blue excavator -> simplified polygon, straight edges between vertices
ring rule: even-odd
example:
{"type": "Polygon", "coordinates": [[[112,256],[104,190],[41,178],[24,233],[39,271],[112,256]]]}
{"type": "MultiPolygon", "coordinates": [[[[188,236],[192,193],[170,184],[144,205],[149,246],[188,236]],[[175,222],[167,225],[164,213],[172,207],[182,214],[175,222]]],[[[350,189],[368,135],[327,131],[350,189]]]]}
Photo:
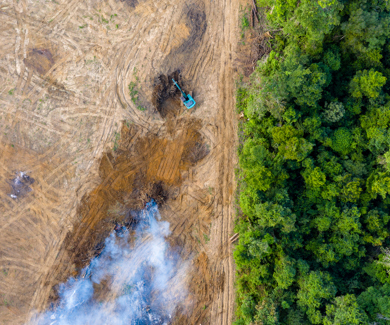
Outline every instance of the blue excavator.
{"type": "Polygon", "coordinates": [[[181,98],[181,99],[183,103],[187,108],[188,109],[190,109],[194,107],[196,103],[195,101],[190,94],[188,94],[186,95],[182,90],[174,79],[172,79],[172,80],[176,86],[180,91],[182,95],[181,98]]]}

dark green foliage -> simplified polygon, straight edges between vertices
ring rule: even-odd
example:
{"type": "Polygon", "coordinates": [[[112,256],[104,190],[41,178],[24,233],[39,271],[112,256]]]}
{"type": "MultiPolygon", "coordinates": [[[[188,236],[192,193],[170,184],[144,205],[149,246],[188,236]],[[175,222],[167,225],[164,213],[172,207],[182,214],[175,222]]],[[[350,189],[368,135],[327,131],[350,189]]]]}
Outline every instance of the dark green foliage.
{"type": "Polygon", "coordinates": [[[390,324],[390,258],[377,247],[390,247],[390,97],[387,93],[390,89],[390,2],[379,0],[258,0],[258,4],[267,8],[269,24],[278,32],[274,38],[273,50],[266,60],[260,61],[248,84],[239,88],[237,94],[237,109],[244,112],[247,119],[243,126],[243,142],[239,150],[242,183],[240,187],[240,204],[243,215],[235,227],[240,236],[234,255],[237,267],[237,325],[294,324],[390,324]]]}
{"type": "Polygon", "coordinates": [[[323,322],[325,325],[360,324],[368,324],[368,318],[366,314],[362,311],[354,295],[347,294],[347,295],[335,298],[334,303],[326,306],[326,316],[323,322]]]}
{"type": "Polygon", "coordinates": [[[378,324],[388,324],[388,320],[390,319],[390,284],[386,284],[383,286],[378,288],[372,287],[367,288],[363,293],[361,293],[357,300],[359,304],[362,311],[365,311],[370,320],[374,321],[378,324]]]}

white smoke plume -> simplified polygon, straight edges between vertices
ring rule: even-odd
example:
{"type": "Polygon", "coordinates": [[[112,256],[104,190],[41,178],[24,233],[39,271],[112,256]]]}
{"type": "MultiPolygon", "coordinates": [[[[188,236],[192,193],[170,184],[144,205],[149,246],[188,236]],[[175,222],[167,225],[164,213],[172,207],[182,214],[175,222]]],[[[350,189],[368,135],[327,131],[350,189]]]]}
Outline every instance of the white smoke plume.
{"type": "Polygon", "coordinates": [[[79,277],[70,279],[60,286],[59,294],[60,300],[59,305],[53,309],[37,315],[33,323],[41,325],[101,325],[105,324],[114,325],[168,324],[178,303],[184,300],[187,293],[183,280],[186,274],[187,268],[171,250],[165,238],[169,235],[169,222],[161,222],[157,206],[152,200],[139,215],[140,219],[135,232],[135,236],[130,234],[126,228],[122,228],[120,232],[114,232],[106,239],[104,248],[100,256],[94,258],[88,266],[84,268],[79,277]],[[102,280],[109,281],[109,292],[105,296],[104,301],[97,301],[94,297],[94,284],[99,284],[102,280]]]}

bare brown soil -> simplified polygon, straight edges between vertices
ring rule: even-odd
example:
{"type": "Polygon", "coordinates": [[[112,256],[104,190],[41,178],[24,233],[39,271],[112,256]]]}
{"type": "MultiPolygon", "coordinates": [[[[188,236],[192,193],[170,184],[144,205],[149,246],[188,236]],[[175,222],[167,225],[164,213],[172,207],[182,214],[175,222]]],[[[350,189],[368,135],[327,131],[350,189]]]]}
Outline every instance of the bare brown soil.
{"type": "MultiPolygon", "coordinates": [[[[0,109],[0,324],[27,324],[36,311],[41,311],[56,301],[58,284],[74,274],[102,249],[103,240],[119,223],[131,228],[132,219],[129,210],[142,208],[145,202],[153,198],[159,203],[162,218],[170,222],[170,242],[184,260],[192,261],[192,267],[187,279],[190,295],[177,312],[174,324],[231,324],[234,310],[234,270],[229,239],[233,232],[233,201],[236,133],[235,124],[233,63],[236,53],[239,3],[235,1],[96,0],[46,1],[5,0],[0,5],[2,23],[0,30],[0,109]],[[170,76],[175,76],[185,91],[191,91],[198,105],[189,111],[181,106],[178,92],[169,81],[170,76]]],[[[99,299],[104,299],[104,282],[98,292],[99,299]]]]}
{"type": "MultiPolygon", "coordinates": [[[[196,119],[183,119],[171,139],[151,133],[141,136],[139,127],[133,126],[129,128],[125,125],[122,130],[120,143],[116,151],[104,154],[99,167],[101,183],[90,192],[84,196],[77,210],[78,219],[74,225],[72,232],[68,233],[64,243],[67,254],[67,261],[59,261],[59,265],[66,265],[68,270],[73,267],[77,271],[84,267],[97,252],[100,245],[117,224],[131,223],[130,211],[143,209],[146,203],[153,198],[162,207],[169,198],[177,199],[183,179],[182,172],[187,171],[192,162],[184,152],[184,148],[193,153],[196,149],[196,143],[201,140],[198,130],[200,126],[196,119]]],[[[69,272],[62,270],[59,274],[59,282],[65,281],[69,276],[69,272]]]]}

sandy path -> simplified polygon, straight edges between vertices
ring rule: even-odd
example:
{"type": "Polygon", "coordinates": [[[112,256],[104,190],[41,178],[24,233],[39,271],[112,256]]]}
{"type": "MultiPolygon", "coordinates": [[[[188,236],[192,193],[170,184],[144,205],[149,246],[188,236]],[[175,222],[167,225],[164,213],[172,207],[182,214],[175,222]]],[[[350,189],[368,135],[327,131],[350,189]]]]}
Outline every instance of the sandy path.
{"type": "MultiPolygon", "coordinates": [[[[99,182],[98,165],[103,152],[113,146],[123,120],[137,125],[146,132],[159,129],[165,121],[156,114],[152,114],[150,101],[154,76],[180,69],[189,88],[193,89],[198,105],[190,114],[202,120],[202,132],[212,151],[203,163],[190,171],[190,176],[183,186],[183,191],[190,199],[181,201],[200,213],[194,215],[193,224],[204,211],[197,209],[205,204],[200,198],[209,188],[213,188],[211,240],[208,244],[202,243],[202,249],[208,254],[212,272],[224,275],[223,290],[214,293],[210,309],[210,324],[230,324],[233,315],[234,299],[234,267],[228,242],[232,229],[236,132],[234,117],[234,78],[232,65],[238,38],[239,2],[230,0],[183,1],[145,0],[90,0],[52,1],[4,0],[0,5],[2,24],[0,30],[0,169],[0,324],[22,324],[34,310],[43,308],[47,305],[58,269],[54,267],[64,253],[61,248],[67,232],[77,219],[76,209],[82,197],[99,182]],[[26,172],[36,180],[31,186],[32,191],[23,197],[11,199],[9,182],[19,170],[26,172]],[[138,102],[134,103],[127,88],[134,81],[139,92],[138,102]],[[148,110],[142,111],[136,108],[141,105],[148,110]]],[[[185,216],[190,209],[175,202],[167,211],[185,216]]],[[[180,228],[180,219],[175,223],[172,216],[172,228],[184,232],[187,227],[180,228]]]]}

